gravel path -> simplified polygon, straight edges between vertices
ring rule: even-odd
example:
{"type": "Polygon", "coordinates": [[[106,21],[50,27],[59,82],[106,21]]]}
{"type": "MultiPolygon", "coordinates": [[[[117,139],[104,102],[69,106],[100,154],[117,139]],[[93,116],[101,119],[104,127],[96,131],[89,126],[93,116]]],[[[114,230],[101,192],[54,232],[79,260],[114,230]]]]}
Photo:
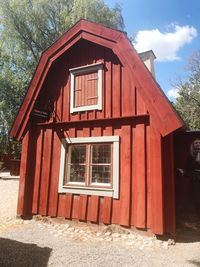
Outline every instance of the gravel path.
{"type": "Polygon", "coordinates": [[[7,219],[5,218],[7,218],[11,219],[16,217],[17,202],[18,186],[18,180],[1,180],[0,178],[0,222],[7,219]]]}
{"type": "Polygon", "coordinates": [[[16,204],[18,185],[18,181],[4,181],[0,180],[0,267],[15,267],[34,266],[39,267],[54,266],[58,267],[69,266],[98,266],[103,267],[114,266],[146,266],[200,266],[200,236],[199,232],[184,232],[178,233],[177,242],[175,246],[171,246],[167,241],[161,241],[151,237],[143,237],[132,231],[122,229],[118,227],[95,227],[92,225],[88,225],[71,222],[59,223],[51,223],[51,220],[36,220],[24,221],[19,219],[15,219],[16,204]]]}

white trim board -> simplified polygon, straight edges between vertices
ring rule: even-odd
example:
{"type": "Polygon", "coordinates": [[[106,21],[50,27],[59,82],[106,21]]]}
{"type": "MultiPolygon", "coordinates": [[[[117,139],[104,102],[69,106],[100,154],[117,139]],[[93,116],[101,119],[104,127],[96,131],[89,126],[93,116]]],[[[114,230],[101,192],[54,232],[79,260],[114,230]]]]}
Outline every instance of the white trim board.
{"type": "Polygon", "coordinates": [[[61,140],[66,140],[67,143],[91,143],[112,142],[119,142],[119,136],[99,136],[97,137],[86,137],[70,138],[63,139],[61,140]]]}
{"type": "Polygon", "coordinates": [[[90,65],[86,65],[74,68],[69,69],[69,71],[75,74],[76,74],[79,73],[77,74],[86,73],[92,71],[97,70],[101,68],[103,68],[103,63],[101,62],[97,63],[91,64],[90,65]]]}

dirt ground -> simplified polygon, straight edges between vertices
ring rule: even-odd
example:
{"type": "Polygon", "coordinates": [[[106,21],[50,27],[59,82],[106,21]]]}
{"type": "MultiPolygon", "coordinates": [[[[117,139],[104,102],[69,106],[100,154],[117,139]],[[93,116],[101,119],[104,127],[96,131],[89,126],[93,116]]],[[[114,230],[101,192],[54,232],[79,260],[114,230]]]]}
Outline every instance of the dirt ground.
{"type": "Polygon", "coordinates": [[[41,267],[52,266],[60,267],[65,266],[107,266],[167,266],[200,266],[200,231],[194,227],[186,224],[182,229],[177,229],[176,245],[170,245],[171,242],[158,240],[153,237],[145,237],[131,231],[120,231],[109,227],[101,229],[97,227],[92,229],[84,224],[80,225],[66,221],[64,224],[54,223],[47,221],[35,220],[25,221],[15,218],[18,186],[18,181],[0,180],[0,267],[24,267],[37,266],[41,267]]]}

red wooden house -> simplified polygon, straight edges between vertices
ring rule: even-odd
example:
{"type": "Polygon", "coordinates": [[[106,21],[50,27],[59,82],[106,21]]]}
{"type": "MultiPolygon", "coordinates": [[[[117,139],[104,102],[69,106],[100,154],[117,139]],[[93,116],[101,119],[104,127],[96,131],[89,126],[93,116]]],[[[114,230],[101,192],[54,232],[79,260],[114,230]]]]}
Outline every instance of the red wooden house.
{"type": "Polygon", "coordinates": [[[134,226],[143,229],[149,229],[155,234],[173,233],[175,229],[173,152],[173,135],[176,130],[182,127],[182,122],[150,73],[132,46],[125,33],[102,26],[82,19],[42,54],[41,58],[21,107],[9,134],[18,140],[22,139],[22,151],[18,205],[17,215],[24,216],[39,214],[45,216],[60,217],[107,224],[116,224],[128,227],[134,226]]]}

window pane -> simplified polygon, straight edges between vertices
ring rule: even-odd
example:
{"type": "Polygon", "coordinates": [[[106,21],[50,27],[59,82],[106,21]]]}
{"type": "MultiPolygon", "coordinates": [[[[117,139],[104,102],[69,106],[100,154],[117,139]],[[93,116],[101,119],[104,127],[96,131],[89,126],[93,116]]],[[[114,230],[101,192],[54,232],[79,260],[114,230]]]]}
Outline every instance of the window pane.
{"type": "Polygon", "coordinates": [[[92,145],[92,163],[98,164],[101,163],[111,163],[111,144],[94,144],[96,145],[92,145]]]}
{"type": "Polygon", "coordinates": [[[85,165],[71,164],[70,166],[69,164],[70,172],[70,182],[85,182],[85,172],[86,168],[85,165]]]}
{"type": "Polygon", "coordinates": [[[93,144],[95,145],[91,145],[91,159],[90,174],[90,178],[92,183],[103,183],[110,184],[111,182],[111,144],[93,144]]]}
{"type": "Polygon", "coordinates": [[[67,181],[70,182],[85,182],[86,172],[86,145],[69,145],[68,150],[68,154],[67,173],[67,181]]]}
{"type": "Polygon", "coordinates": [[[85,163],[86,161],[86,146],[84,145],[75,145],[71,146],[71,163],[76,163],[74,164],[81,163],[85,163]]]}
{"type": "Polygon", "coordinates": [[[92,183],[106,183],[110,184],[111,180],[110,177],[111,179],[111,169],[110,165],[92,165],[91,167],[92,169],[91,174],[92,172],[92,183]]]}

